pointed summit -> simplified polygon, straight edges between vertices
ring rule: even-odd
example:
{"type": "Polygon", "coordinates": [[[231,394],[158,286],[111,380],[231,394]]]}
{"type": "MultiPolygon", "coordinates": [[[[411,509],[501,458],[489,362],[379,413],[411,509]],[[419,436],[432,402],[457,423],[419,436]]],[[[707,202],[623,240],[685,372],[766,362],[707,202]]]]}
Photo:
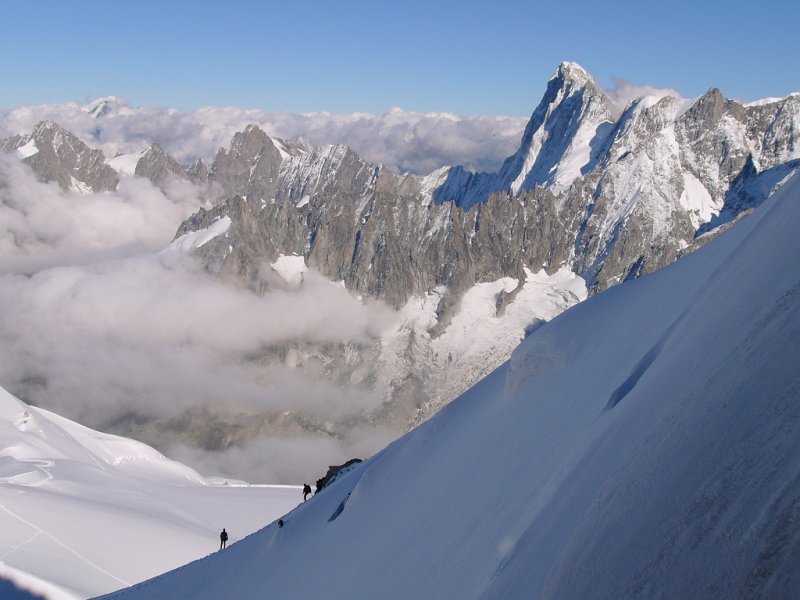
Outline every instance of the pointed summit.
{"type": "Polygon", "coordinates": [[[96,99],[80,108],[92,118],[97,118],[104,117],[117,112],[121,109],[130,107],[129,103],[124,99],[114,96],[109,96],[96,99]]]}
{"type": "Polygon", "coordinates": [[[153,144],[142,154],[135,167],[135,174],[150,179],[154,184],[158,184],[165,180],[169,175],[174,175],[181,179],[188,179],[189,177],[185,168],[180,165],[157,144],[153,144]]]}
{"type": "Polygon", "coordinates": [[[506,159],[497,175],[483,175],[478,177],[460,170],[452,169],[435,196],[440,200],[457,196],[460,206],[468,206],[485,201],[492,192],[508,192],[515,194],[538,186],[549,187],[557,191],[565,189],[578,177],[590,171],[596,165],[598,152],[611,129],[618,112],[613,101],[589,73],[577,63],[566,61],[560,64],[549,81],[544,95],[529,120],[517,152],[506,159]]]}
{"type": "Polygon", "coordinates": [[[2,146],[7,150],[18,150],[18,154],[43,181],[56,181],[63,189],[72,189],[86,193],[116,189],[118,174],[106,164],[102,152],[88,146],[76,136],[53,121],[45,120],[38,123],[30,135],[16,136],[2,146]]]}
{"type": "Polygon", "coordinates": [[[229,150],[219,149],[209,170],[209,179],[216,182],[230,193],[255,198],[273,197],[275,184],[283,158],[282,145],[271,137],[255,124],[249,124],[243,132],[237,132],[232,139],[229,150]],[[247,181],[241,177],[241,173],[249,173],[247,181]]]}
{"type": "Polygon", "coordinates": [[[50,136],[58,134],[66,135],[76,139],[75,136],[53,121],[49,120],[44,120],[37,123],[30,135],[31,138],[40,139],[46,136],[50,136]]]}
{"type": "Polygon", "coordinates": [[[591,168],[594,160],[590,149],[597,144],[597,136],[604,136],[610,128],[603,125],[613,123],[615,111],[613,103],[606,93],[581,66],[573,62],[562,62],[549,82],[544,96],[532,115],[524,133],[519,150],[505,161],[499,174],[499,189],[509,190],[514,193],[540,185],[552,186],[557,189],[569,186],[574,179],[591,168]]]}
{"type": "Polygon", "coordinates": [[[585,85],[590,82],[597,85],[593,77],[581,66],[577,63],[568,61],[564,61],[559,66],[551,78],[551,80],[556,79],[572,82],[581,85],[585,85]]]}

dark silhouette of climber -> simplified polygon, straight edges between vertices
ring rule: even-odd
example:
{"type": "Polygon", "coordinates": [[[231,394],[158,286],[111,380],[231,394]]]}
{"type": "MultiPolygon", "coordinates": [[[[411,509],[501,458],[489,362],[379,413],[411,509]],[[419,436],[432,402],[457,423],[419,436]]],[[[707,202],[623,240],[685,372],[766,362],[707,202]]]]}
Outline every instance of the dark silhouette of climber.
{"type": "Polygon", "coordinates": [[[224,527],[222,531],[220,534],[220,550],[226,547],[227,542],[228,538],[228,534],[225,529],[224,527]]]}
{"type": "Polygon", "coordinates": [[[304,503],[307,499],[307,497],[312,491],[311,487],[309,484],[305,483],[303,487],[303,491],[302,491],[304,503]]]}

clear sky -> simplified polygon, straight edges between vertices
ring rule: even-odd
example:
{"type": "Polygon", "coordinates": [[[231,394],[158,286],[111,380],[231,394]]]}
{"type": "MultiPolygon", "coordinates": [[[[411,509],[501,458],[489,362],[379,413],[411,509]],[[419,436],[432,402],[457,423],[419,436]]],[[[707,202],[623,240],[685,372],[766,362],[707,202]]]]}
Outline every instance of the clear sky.
{"type": "Polygon", "coordinates": [[[799,33],[800,3],[796,0],[607,1],[415,0],[388,2],[379,0],[189,1],[42,0],[3,3],[4,34],[0,37],[0,107],[91,99],[115,94],[136,105],[159,105],[188,110],[207,105],[286,111],[381,112],[395,106],[419,112],[446,111],[462,115],[490,114],[529,115],[541,97],[548,79],[562,60],[578,61],[608,90],[617,76],[633,83],[677,90],[688,98],[714,87],[733,99],[750,100],[800,91],[799,33]]]}

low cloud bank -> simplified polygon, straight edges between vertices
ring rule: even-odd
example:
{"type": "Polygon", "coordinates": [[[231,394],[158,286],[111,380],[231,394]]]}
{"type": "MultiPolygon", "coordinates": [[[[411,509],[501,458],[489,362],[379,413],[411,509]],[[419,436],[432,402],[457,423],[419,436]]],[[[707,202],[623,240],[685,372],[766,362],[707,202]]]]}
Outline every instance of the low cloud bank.
{"type": "Polygon", "coordinates": [[[652,86],[640,84],[635,84],[620,77],[613,77],[614,87],[607,92],[610,97],[620,110],[624,109],[628,104],[634,100],[647,96],[653,96],[660,98],[667,96],[671,96],[677,98],[682,98],[682,96],[677,90],[670,88],[660,88],[652,86]]]}
{"type": "MultiPolygon", "coordinates": [[[[379,406],[382,399],[365,391],[328,384],[311,370],[259,361],[265,350],[298,344],[367,344],[393,323],[395,312],[380,304],[363,304],[318,274],[308,272],[302,286],[278,288],[262,295],[209,276],[191,256],[165,249],[181,220],[202,204],[196,189],[182,184],[160,190],[143,179],[123,179],[117,192],[83,195],[40,182],[12,155],[0,156],[0,310],[0,384],[27,402],[47,408],[92,427],[137,430],[163,451],[175,442],[152,422],[180,423],[186,414],[208,414],[224,425],[227,419],[257,419],[269,415],[297,414],[315,423],[343,424],[379,406]]],[[[287,441],[273,431],[253,432],[253,441],[230,445],[223,434],[200,443],[206,450],[184,448],[181,452],[203,473],[228,475],[259,482],[295,482],[315,464],[325,464],[355,451],[362,455],[377,450],[389,437],[351,429],[326,436],[297,430],[287,441]],[[296,445],[292,461],[281,455],[286,444],[296,445]]]]}
{"type": "Polygon", "coordinates": [[[56,184],[38,181],[29,168],[11,154],[0,153],[0,272],[34,272],[48,266],[66,265],[160,249],[169,242],[181,221],[197,210],[202,204],[197,189],[190,184],[177,180],[170,181],[163,190],[155,187],[145,178],[123,177],[116,191],[88,195],[64,190],[56,184]]]}
{"type": "Polygon", "coordinates": [[[204,107],[189,113],[161,107],[132,107],[121,99],[107,99],[107,110],[95,110],[95,117],[83,106],[73,103],[19,107],[0,112],[0,137],[29,133],[41,119],[52,120],[76,134],[90,146],[100,148],[108,157],[140,151],[155,142],[182,163],[188,164],[199,158],[209,161],[221,147],[227,148],[234,133],[254,122],[272,136],[290,140],[302,139],[313,145],[346,144],[368,161],[384,164],[397,171],[424,175],[442,166],[460,164],[471,170],[486,171],[497,170],[504,159],[517,149],[528,118],[501,116],[459,116],[448,113],[417,113],[395,108],[378,115],[369,113],[334,114],[325,112],[311,113],[275,113],[254,109],[249,110],[230,107],[204,107]]]}
{"type": "Polygon", "coordinates": [[[265,437],[256,438],[222,451],[212,452],[180,444],[169,447],[168,452],[170,456],[209,475],[228,476],[232,473],[245,472],[250,475],[251,481],[274,482],[309,483],[313,489],[315,481],[323,476],[329,466],[341,464],[352,458],[366,458],[383,448],[399,436],[400,432],[394,430],[374,427],[361,427],[348,432],[347,436],[341,439],[327,436],[265,437]]]}

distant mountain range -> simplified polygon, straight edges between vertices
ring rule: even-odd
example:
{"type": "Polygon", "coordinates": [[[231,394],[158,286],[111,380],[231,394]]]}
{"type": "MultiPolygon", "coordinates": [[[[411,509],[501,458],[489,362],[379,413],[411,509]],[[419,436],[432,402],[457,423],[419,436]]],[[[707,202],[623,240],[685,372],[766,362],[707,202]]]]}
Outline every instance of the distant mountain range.
{"type": "MultiPolygon", "coordinates": [[[[365,299],[378,299],[400,310],[400,325],[371,342],[313,345],[302,340],[265,349],[247,360],[316,368],[328,380],[374,390],[386,399],[380,409],[364,414],[358,422],[408,427],[424,419],[507,359],[515,346],[537,326],[577,302],[624,281],[655,271],[697,248],[764,201],[800,164],[800,94],[745,105],[724,98],[715,88],[693,101],[674,97],[642,97],[620,108],[581,66],[563,62],[552,77],[523,134],[519,149],[494,173],[474,173],[457,166],[441,168],[424,177],[399,173],[364,160],[346,146],[311,146],[270,137],[255,125],[243,129],[208,163],[180,164],[155,144],[136,153],[107,158],[53,122],[41,122],[32,133],[3,140],[2,149],[15,152],[42,178],[85,193],[114,189],[120,177],[142,176],[161,186],[174,177],[197,184],[214,203],[179,225],[173,247],[196,254],[210,273],[262,292],[274,286],[298,285],[308,267],[365,299]]],[[[302,428],[331,432],[354,423],[318,423],[304,418],[302,428]]],[[[114,114],[101,101],[89,111],[98,121],[114,114]]],[[[189,431],[198,426],[190,417],[184,425],[189,431]]]]}

